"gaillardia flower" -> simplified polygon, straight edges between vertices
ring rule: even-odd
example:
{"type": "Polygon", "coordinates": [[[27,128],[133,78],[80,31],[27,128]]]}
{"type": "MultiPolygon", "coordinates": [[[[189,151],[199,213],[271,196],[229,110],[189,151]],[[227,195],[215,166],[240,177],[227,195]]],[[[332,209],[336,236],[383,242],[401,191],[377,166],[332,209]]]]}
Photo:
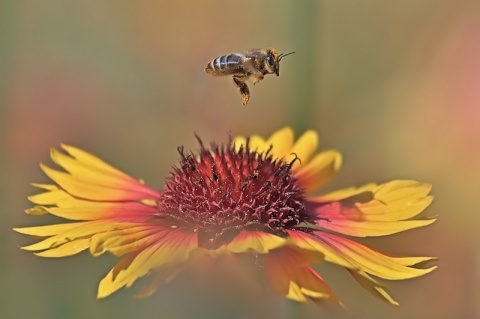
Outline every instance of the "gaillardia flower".
{"type": "Polygon", "coordinates": [[[314,131],[307,131],[295,143],[292,129],[284,127],[266,140],[258,136],[233,138],[226,146],[212,144],[207,147],[199,140],[200,150],[193,154],[179,147],[180,160],[161,190],[151,188],[86,152],[71,146],[61,145],[66,154],[53,149],[50,156],[64,171],[55,170],[42,164],[41,168],[56,184],[34,184],[42,193],[28,197],[36,206],[25,212],[33,215],[50,214],[72,221],[65,223],[34,227],[15,228],[17,232],[42,238],[39,242],[22,248],[43,257],[60,257],[72,255],[88,249],[94,257],[109,252],[117,256],[124,256],[100,282],[97,296],[102,299],[123,287],[129,287],[142,276],[153,275],[152,284],[141,293],[148,296],[159,286],[168,282],[199,260],[235,260],[254,255],[262,281],[274,292],[296,301],[339,301],[332,291],[311,265],[325,261],[344,267],[367,291],[393,304],[397,304],[377,278],[392,280],[415,278],[431,272],[437,267],[421,268],[431,257],[394,257],[383,254],[351,239],[355,237],[384,236],[431,224],[436,217],[419,215],[431,202],[430,185],[410,180],[397,180],[378,185],[373,183],[356,188],[347,188],[324,195],[310,195],[328,181],[340,169],[341,157],[337,151],[331,150],[315,154],[319,137],[314,131]]]}

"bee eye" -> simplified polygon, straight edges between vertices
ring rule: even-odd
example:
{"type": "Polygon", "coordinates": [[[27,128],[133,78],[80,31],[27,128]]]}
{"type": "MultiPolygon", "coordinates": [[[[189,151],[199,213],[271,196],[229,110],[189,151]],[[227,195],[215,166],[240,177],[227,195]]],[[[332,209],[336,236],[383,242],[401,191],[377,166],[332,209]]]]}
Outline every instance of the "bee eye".
{"type": "Polygon", "coordinates": [[[267,58],[267,62],[269,66],[274,67],[274,60],[272,56],[268,56],[267,58]]]}

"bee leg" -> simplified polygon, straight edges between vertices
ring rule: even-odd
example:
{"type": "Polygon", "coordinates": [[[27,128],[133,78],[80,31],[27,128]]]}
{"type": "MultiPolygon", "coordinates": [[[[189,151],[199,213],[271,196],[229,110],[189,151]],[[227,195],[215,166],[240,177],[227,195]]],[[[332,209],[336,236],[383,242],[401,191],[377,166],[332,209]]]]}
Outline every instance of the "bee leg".
{"type": "Polygon", "coordinates": [[[261,73],[258,74],[260,75],[254,75],[253,84],[255,85],[261,81],[262,79],[263,81],[264,75],[261,73]]]}
{"type": "Polygon", "coordinates": [[[247,78],[234,76],[233,78],[234,82],[239,89],[240,89],[240,93],[242,97],[242,105],[246,105],[248,101],[250,96],[250,92],[248,87],[246,83],[245,82],[246,79],[247,78]]]}

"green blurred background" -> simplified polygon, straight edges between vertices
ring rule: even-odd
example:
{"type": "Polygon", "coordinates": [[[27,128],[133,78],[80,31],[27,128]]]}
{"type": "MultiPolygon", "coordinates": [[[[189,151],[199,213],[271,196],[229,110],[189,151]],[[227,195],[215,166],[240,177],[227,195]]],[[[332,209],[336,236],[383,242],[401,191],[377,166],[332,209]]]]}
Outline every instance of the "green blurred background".
{"type": "Polygon", "coordinates": [[[480,318],[480,248],[479,244],[480,140],[480,6],[478,1],[394,1],[219,1],[33,1],[0,1],[0,122],[1,138],[0,171],[0,224],[0,318],[292,318],[300,313],[306,318],[480,318]],[[402,304],[398,308],[378,300],[363,291],[345,271],[326,265],[320,267],[321,272],[347,306],[345,311],[331,311],[311,305],[297,308],[290,302],[268,294],[232,298],[227,287],[212,296],[194,290],[182,280],[144,300],[132,299],[140,284],[101,301],[95,299],[97,284],[117,260],[109,255],[94,259],[87,253],[63,259],[41,259],[17,248],[33,240],[12,232],[11,227],[45,224],[55,220],[48,217],[34,218],[21,213],[31,204],[25,198],[36,191],[28,184],[48,181],[37,166],[39,162],[50,163],[47,151],[63,142],[84,148],[158,189],[177,159],[176,146],[196,149],[194,131],[207,140],[227,141],[227,134],[268,134],[286,125],[292,125],[298,134],[310,128],[320,131],[322,148],[336,148],[344,154],[343,170],[323,191],[367,183],[403,178],[433,183],[436,199],[427,212],[439,214],[440,220],[431,227],[365,242],[390,253],[439,256],[438,271],[416,280],[388,283],[395,298],[402,304]],[[239,52],[258,47],[275,47],[281,52],[298,52],[282,61],[280,77],[270,76],[253,88],[249,106],[242,107],[239,95],[230,78],[212,78],[202,72],[209,59],[228,53],[239,52]]]}

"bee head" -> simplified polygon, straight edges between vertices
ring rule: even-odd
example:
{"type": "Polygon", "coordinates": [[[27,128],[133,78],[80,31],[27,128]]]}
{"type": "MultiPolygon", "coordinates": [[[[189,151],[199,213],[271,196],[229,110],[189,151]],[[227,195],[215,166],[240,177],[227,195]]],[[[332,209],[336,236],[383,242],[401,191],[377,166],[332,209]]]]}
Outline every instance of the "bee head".
{"type": "Polygon", "coordinates": [[[272,74],[274,73],[278,76],[279,76],[279,72],[280,62],[282,58],[288,55],[295,53],[295,52],[286,53],[278,54],[275,49],[268,49],[266,58],[265,62],[265,66],[267,71],[272,74]]]}
{"type": "Polygon", "coordinates": [[[265,60],[265,67],[266,71],[270,74],[275,74],[279,77],[279,60],[280,62],[279,55],[275,49],[269,49],[268,48],[267,53],[265,60]]]}

